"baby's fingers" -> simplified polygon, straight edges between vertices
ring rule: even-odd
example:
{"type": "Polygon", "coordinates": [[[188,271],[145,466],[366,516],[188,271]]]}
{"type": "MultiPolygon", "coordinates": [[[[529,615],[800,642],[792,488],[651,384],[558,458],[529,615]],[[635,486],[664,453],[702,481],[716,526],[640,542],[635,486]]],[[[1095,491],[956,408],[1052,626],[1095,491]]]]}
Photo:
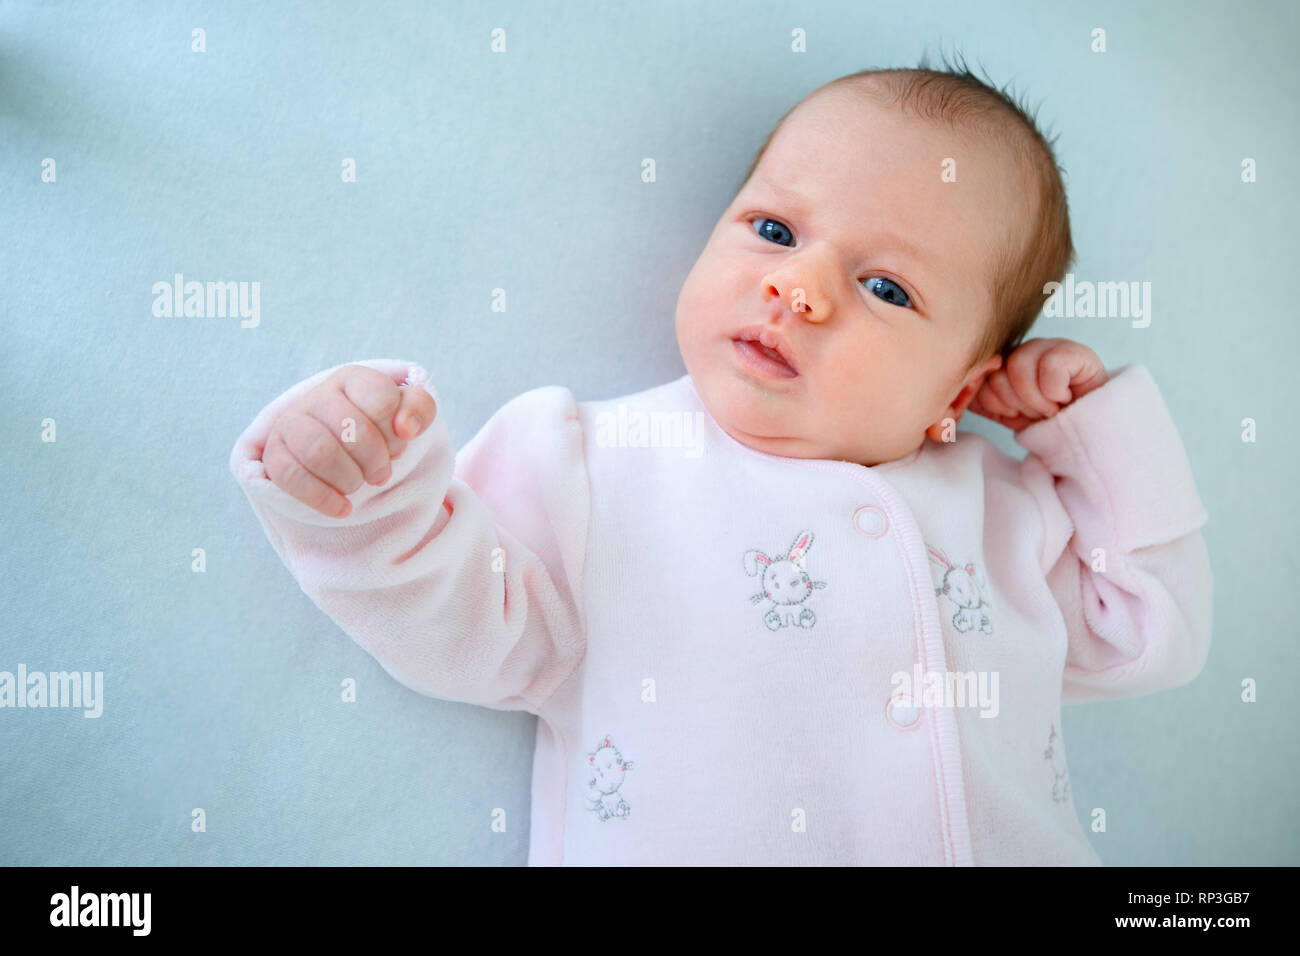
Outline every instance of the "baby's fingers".
{"type": "Polygon", "coordinates": [[[1005,376],[1016,398],[1018,407],[1022,408],[1029,417],[1039,418],[1052,417],[1059,411],[1059,407],[1039,389],[1039,357],[1051,346],[1045,344],[1051,340],[1035,340],[1015,350],[1007,361],[1005,376]]]}
{"type": "Polygon", "coordinates": [[[436,415],[436,403],[426,388],[416,385],[400,387],[401,401],[393,420],[394,433],[406,440],[412,439],[431,424],[436,415]]]}
{"type": "Polygon", "coordinates": [[[969,410],[994,420],[1013,419],[1017,413],[1013,407],[1008,407],[1004,401],[1000,399],[987,379],[969,406],[969,410]]]}
{"type": "Polygon", "coordinates": [[[1020,430],[1034,421],[1008,405],[998,397],[986,380],[985,384],[968,407],[970,411],[974,412],[1013,430],[1020,430]]]}
{"type": "Polygon", "coordinates": [[[1055,352],[1049,352],[1043,358],[1038,367],[1038,384],[1041,392],[1045,397],[1062,405],[1068,405],[1072,399],[1071,388],[1072,369],[1068,362],[1068,356],[1055,352]]]}
{"type": "MultiPolygon", "coordinates": [[[[390,457],[390,440],[377,425],[338,388],[327,385],[313,391],[298,409],[323,425],[335,438],[358,468],[350,470],[343,461],[330,466],[330,473],[315,472],[343,494],[351,494],[360,487],[362,478],[368,484],[381,485],[391,476],[390,457]]],[[[293,441],[289,441],[290,450],[298,451],[293,441]]]]}
{"type": "Polygon", "coordinates": [[[269,480],[287,493],[327,516],[342,518],[351,512],[351,504],[334,484],[360,486],[360,470],[325,426],[309,415],[298,413],[271,433],[262,454],[262,461],[269,480]],[[355,483],[348,477],[338,477],[347,467],[340,469],[339,462],[346,462],[355,476],[355,483]],[[318,474],[322,470],[335,477],[329,482],[318,474]]]}
{"type": "Polygon", "coordinates": [[[991,391],[996,401],[1002,405],[1005,410],[1004,415],[1008,418],[1015,418],[1022,416],[1032,419],[1044,417],[1023,399],[1013,386],[1006,371],[1001,368],[991,374],[986,380],[986,385],[991,391]]]}
{"type": "MultiPolygon", "coordinates": [[[[397,421],[399,408],[406,408],[406,402],[415,400],[417,392],[424,392],[424,388],[402,387],[388,374],[361,365],[351,365],[338,370],[336,382],[348,400],[356,406],[383,435],[390,458],[398,458],[403,451],[412,430],[398,431],[397,421]]],[[[426,408],[413,403],[409,408],[420,408],[428,419],[421,417],[422,427],[433,417],[432,398],[426,408]]],[[[403,428],[407,423],[407,418],[416,412],[404,411],[403,428]]]]}

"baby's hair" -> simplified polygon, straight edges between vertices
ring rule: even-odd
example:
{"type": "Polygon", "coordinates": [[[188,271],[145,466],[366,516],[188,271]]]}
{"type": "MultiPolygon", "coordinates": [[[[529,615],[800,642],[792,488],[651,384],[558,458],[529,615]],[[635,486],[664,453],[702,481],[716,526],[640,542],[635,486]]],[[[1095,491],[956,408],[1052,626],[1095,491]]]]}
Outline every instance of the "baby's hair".
{"type": "Polygon", "coordinates": [[[748,183],[777,131],[800,104],[829,88],[850,85],[887,105],[898,105],[925,119],[947,122],[952,128],[983,134],[1007,146],[1031,177],[1035,201],[1030,230],[1001,241],[992,282],[993,317],[971,353],[967,369],[996,353],[1006,359],[1022,341],[1040,314],[1044,301],[1043,287],[1050,282],[1061,282],[1075,259],[1062,169],[1052,149],[1057,137],[1047,139],[1037,127],[1036,116],[1011,93],[979,78],[972,73],[959,53],[956,67],[943,55],[944,70],[931,69],[925,55],[917,67],[867,69],[835,79],[804,97],[782,116],[758,151],[737,192],[748,183]]]}

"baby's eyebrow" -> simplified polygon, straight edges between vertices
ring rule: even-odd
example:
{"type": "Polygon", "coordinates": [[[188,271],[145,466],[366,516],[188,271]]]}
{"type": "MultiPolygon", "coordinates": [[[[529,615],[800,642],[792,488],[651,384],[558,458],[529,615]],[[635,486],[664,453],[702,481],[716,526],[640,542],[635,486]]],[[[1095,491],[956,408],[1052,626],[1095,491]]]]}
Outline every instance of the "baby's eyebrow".
{"type": "Polygon", "coordinates": [[[784,200],[789,202],[802,208],[806,206],[806,200],[802,195],[785,187],[781,186],[770,180],[756,177],[755,181],[758,185],[771,191],[781,196],[784,200]]]}

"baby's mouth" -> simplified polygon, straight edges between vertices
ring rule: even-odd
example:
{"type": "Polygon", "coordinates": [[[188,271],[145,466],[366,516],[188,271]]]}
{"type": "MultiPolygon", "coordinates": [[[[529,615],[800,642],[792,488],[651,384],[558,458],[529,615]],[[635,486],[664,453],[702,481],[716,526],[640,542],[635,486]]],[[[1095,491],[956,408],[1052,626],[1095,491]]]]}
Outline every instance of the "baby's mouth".
{"type": "Polygon", "coordinates": [[[767,347],[758,342],[751,341],[747,343],[760,351],[769,358],[779,363],[784,365],[794,371],[792,367],[790,367],[788,362],[775,350],[767,347]]]}
{"type": "Polygon", "coordinates": [[[732,340],[733,348],[742,362],[753,372],[772,378],[794,378],[799,374],[790,362],[776,349],[769,347],[743,333],[732,340]]]}

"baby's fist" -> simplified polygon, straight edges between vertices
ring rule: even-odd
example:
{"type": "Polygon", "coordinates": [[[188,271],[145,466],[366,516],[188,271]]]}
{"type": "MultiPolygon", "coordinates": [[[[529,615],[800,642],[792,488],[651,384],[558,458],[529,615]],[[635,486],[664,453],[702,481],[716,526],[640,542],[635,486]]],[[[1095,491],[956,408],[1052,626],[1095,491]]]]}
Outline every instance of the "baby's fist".
{"type": "Polygon", "coordinates": [[[1027,341],[1014,350],[1007,361],[1005,369],[1000,368],[988,375],[969,407],[971,411],[1018,431],[1037,421],[1053,417],[1064,407],[1108,381],[1108,374],[1096,353],[1082,344],[1062,338],[1041,338],[1027,341]]]}
{"type": "Polygon", "coordinates": [[[432,397],[422,386],[402,387],[389,375],[361,365],[344,365],[285,409],[272,424],[261,459],[271,483],[329,517],[344,518],[352,509],[347,497],[366,483],[380,486],[391,477],[390,461],[400,456],[408,441],[433,422],[437,408],[432,397]]]}

